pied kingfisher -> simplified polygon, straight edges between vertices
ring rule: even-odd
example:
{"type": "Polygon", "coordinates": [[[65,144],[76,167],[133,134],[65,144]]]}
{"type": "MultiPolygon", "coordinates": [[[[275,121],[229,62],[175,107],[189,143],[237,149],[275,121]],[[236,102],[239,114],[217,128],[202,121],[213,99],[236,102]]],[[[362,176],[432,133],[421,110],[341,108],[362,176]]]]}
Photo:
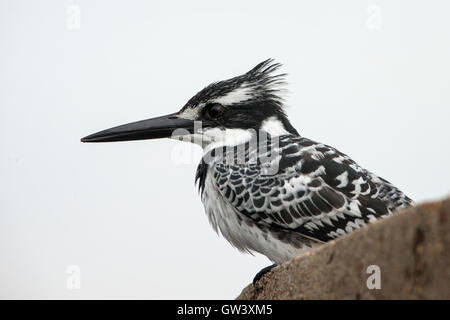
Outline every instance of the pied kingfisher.
{"type": "Polygon", "coordinates": [[[203,148],[203,157],[197,169],[196,178],[206,213],[213,228],[224,236],[234,247],[244,252],[258,252],[268,257],[275,264],[258,272],[255,280],[272,267],[328,241],[359,228],[364,224],[389,215],[393,210],[412,204],[412,200],[389,182],[361,167],[346,155],[332,147],[301,136],[289,121],[283,108],[283,100],[280,95],[285,75],[276,72],[281,65],[269,58],[244,74],[227,80],[213,83],[196,94],[177,113],[123,125],[99,132],[83,138],[82,142],[104,142],[162,138],[167,137],[195,142],[203,148]]]}

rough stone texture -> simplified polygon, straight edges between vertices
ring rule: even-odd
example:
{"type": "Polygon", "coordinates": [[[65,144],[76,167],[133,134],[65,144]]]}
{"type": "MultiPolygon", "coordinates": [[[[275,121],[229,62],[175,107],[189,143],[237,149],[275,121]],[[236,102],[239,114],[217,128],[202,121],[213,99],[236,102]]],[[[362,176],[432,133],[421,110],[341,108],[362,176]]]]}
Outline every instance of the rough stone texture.
{"type": "Polygon", "coordinates": [[[338,239],[327,243],[312,252],[296,257],[267,273],[255,286],[251,284],[244,289],[237,299],[450,299],[450,197],[445,200],[426,203],[397,212],[391,217],[371,224],[338,239]],[[366,273],[369,265],[379,265],[381,272],[381,289],[368,289],[366,283],[371,274],[366,273]]]}

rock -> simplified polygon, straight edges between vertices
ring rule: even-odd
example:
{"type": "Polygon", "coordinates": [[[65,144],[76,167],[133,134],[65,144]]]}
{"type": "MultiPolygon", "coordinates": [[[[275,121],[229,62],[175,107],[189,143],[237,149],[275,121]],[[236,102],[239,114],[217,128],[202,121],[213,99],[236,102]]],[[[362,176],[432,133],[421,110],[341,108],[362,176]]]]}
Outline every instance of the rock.
{"type": "Polygon", "coordinates": [[[252,283],[244,289],[237,299],[450,299],[450,197],[445,200],[426,203],[398,211],[388,218],[381,220],[327,243],[313,251],[296,257],[273,269],[259,280],[254,288],[252,283]],[[367,282],[373,288],[368,288],[367,282]],[[379,284],[380,289],[375,288],[379,284]]]}

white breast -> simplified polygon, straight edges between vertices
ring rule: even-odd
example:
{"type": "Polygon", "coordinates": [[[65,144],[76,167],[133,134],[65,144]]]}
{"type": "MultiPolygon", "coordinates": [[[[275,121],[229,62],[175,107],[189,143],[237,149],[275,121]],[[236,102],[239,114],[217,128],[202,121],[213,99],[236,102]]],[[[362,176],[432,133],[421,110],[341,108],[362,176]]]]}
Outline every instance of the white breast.
{"type": "Polygon", "coordinates": [[[279,264],[287,260],[304,252],[311,250],[311,247],[305,246],[301,248],[297,248],[281,241],[273,237],[270,232],[263,232],[255,223],[235,209],[221,194],[212,177],[212,168],[210,167],[207,174],[202,199],[206,213],[212,226],[216,232],[221,234],[235,247],[241,251],[251,253],[255,251],[267,256],[273,262],[279,264]]]}

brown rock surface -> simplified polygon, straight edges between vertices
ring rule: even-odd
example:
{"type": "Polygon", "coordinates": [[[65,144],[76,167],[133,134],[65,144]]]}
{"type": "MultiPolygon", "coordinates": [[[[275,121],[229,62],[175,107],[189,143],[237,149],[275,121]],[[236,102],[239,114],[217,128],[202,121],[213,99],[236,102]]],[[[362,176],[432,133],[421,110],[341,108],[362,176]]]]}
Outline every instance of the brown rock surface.
{"type": "Polygon", "coordinates": [[[257,282],[255,287],[251,284],[244,289],[237,299],[450,299],[450,197],[445,200],[426,203],[399,211],[389,218],[371,224],[338,239],[327,243],[312,252],[296,257],[274,269],[257,282]],[[372,273],[367,273],[367,268],[372,265],[380,266],[380,289],[368,289],[367,282],[372,273]]]}

